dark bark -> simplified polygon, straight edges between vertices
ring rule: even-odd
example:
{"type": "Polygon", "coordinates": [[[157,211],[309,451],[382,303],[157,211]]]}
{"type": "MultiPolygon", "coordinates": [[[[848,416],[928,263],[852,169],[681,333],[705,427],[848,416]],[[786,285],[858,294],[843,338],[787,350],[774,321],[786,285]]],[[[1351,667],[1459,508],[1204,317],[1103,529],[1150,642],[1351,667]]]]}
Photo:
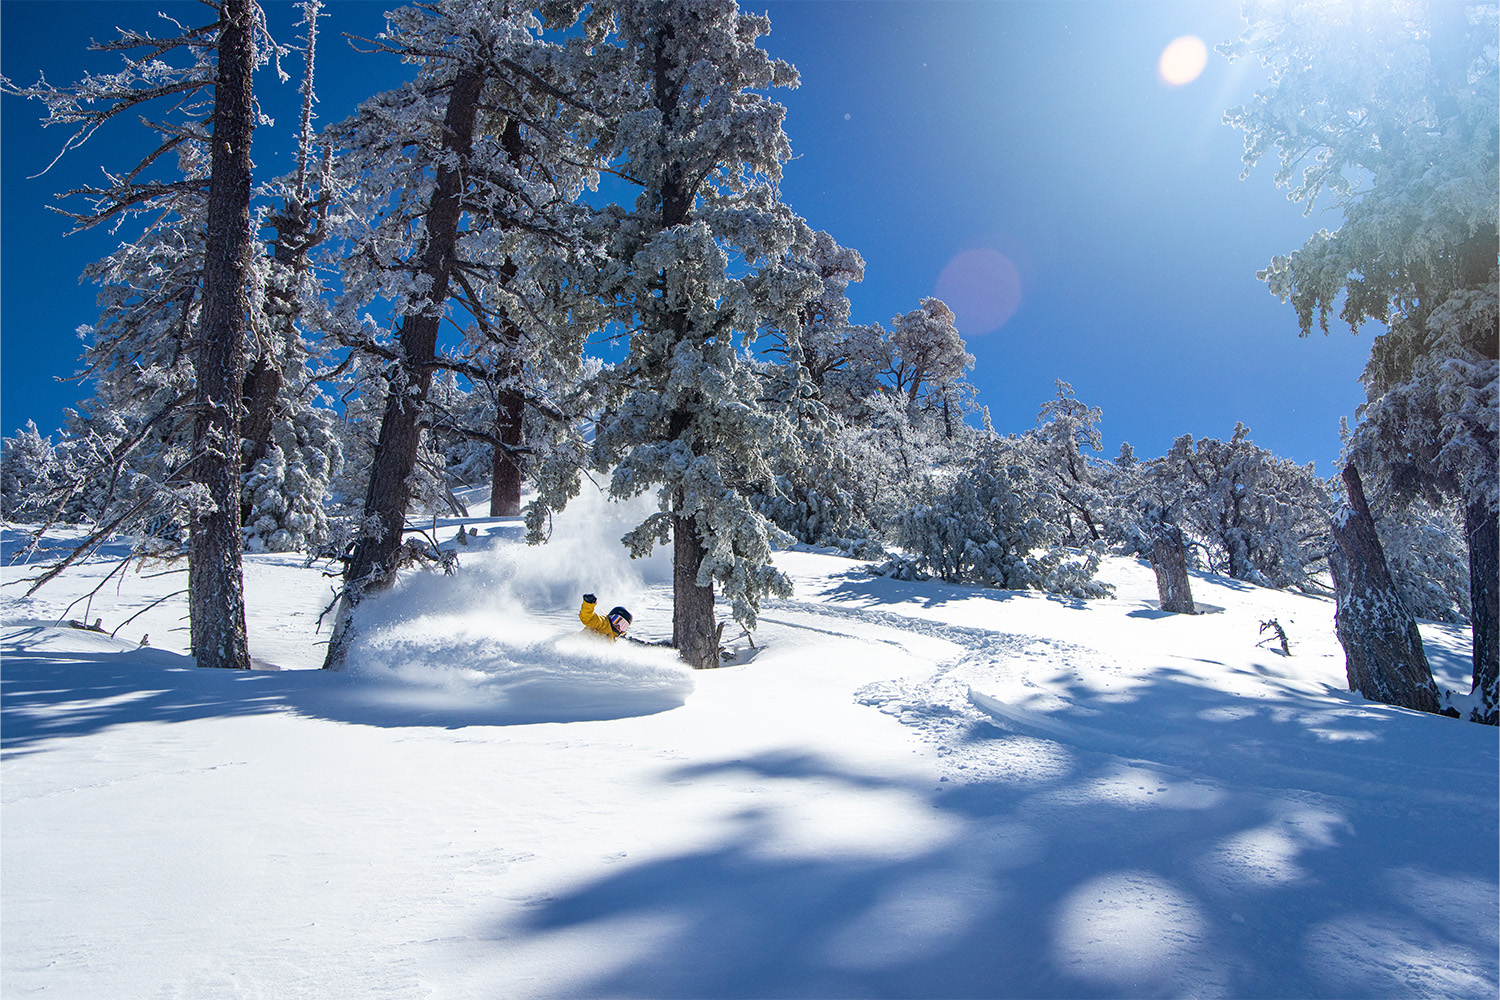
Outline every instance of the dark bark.
{"type": "Polygon", "coordinates": [[[1332,545],[1329,561],[1335,584],[1337,608],[1335,618],[1337,635],[1344,649],[1350,689],[1371,700],[1427,712],[1440,712],[1440,703],[1417,625],[1396,592],[1356,468],[1349,464],[1342,473],[1349,492],[1349,506],[1332,521],[1332,545]]]}
{"type": "Polygon", "coordinates": [[[189,604],[192,653],[200,667],[249,668],[241,558],[239,413],[243,383],[248,301],[246,276],[250,244],[251,141],[254,125],[252,90],[254,4],[249,0],[225,0],[221,8],[214,104],[210,186],[203,277],[202,325],[193,355],[197,384],[193,477],[212,501],[214,508],[195,517],[189,527],[189,604]]]}
{"type": "MultiPolygon", "coordinates": [[[[713,585],[699,586],[697,580],[706,551],[694,519],[674,513],[672,520],[674,551],[673,575],[674,589],[674,619],[673,644],[682,660],[697,670],[717,666],[718,662],[720,628],[715,626],[715,598],[713,585]]],[[[674,441],[685,439],[692,422],[691,413],[677,410],[669,421],[668,438],[674,441]]],[[[675,324],[686,325],[686,317],[675,313],[668,319],[675,324]]],[[[681,511],[682,499],[680,495],[673,500],[674,510],[681,511]]],[[[701,448],[694,444],[694,454],[700,454],[701,448]]]]}
{"type": "Polygon", "coordinates": [[[718,666],[720,630],[715,623],[713,586],[698,586],[697,576],[706,552],[692,518],[673,516],[674,557],[674,595],[673,642],[682,660],[697,670],[718,666]]]}
{"type": "MultiPolygon", "coordinates": [[[[242,473],[248,474],[268,452],[273,429],[277,403],[281,391],[283,380],[279,364],[270,355],[260,355],[245,377],[243,385],[244,415],[241,426],[243,456],[242,473]]],[[[249,515],[249,497],[244,497],[242,504],[242,518],[249,515]]]]}
{"type": "Polygon", "coordinates": [[[430,281],[428,297],[402,317],[398,337],[401,357],[393,372],[367,490],[364,518],[378,527],[358,540],[345,570],[343,596],[324,668],[339,669],[347,648],[349,621],[353,608],[365,593],[390,586],[397,570],[410,494],[409,479],[416,466],[423,414],[430,385],[444,303],[447,297],[462,211],[463,165],[470,157],[483,76],[473,69],[461,70],[452,84],[443,130],[443,154],[426,220],[426,243],[422,253],[422,272],[430,281]]]}
{"type": "Polygon", "coordinates": [[[1156,576],[1161,611],[1173,613],[1195,614],[1196,610],[1191,592],[1184,541],[1181,529],[1174,525],[1164,525],[1159,529],[1153,542],[1150,560],[1156,576]]]}
{"type": "MultiPolygon", "coordinates": [[[[517,517],[521,511],[521,495],[524,477],[515,453],[497,445],[493,451],[490,517],[517,517]]],[[[510,389],[502,389],[497,397],[496,437],[502,445],[517,449],[523,445],[523,426],[524,400],[520,392],[510,389]]]]}
{"type": "MultiPolygon", "coordinates": [[[[706,551],[693,518],[674,513],[672,521],[674,549],[674,589],[673,642],[682,660],[697,670],[718,665],[720,629],[715,625],[714,586],[700,586],[696,580],[706,551]]],[[[667,52],[676,32],[668,24],[656,40],[652,68],[656,108],[662,112],[662,128],[670,133],[678,114],[684,68],[676,66],[667,52]]],[[[658,191],[662,230],[688,223],[697,194],[697,185],[688,178],[685,164],[675,161],[664,172],[658,191]]],[[[693,419],[690,411],[678,410],[668,422],[667,439],[671,441],[690,440],[693,419]]],[[[676,343],[688,338],[691,320],[684,309],[669,311],[662,319],[676,343]]],[[[701,444],[692,442],[694,454],[701,454],[701,444]]],[[[681,510],[681,497],[674,500],[674,510],[681,510]]]]}
{"type": "Polygon", "coordinates": [[[1471,721],[1494,725],[1500,724],[1500,652],[1497,648],[1497,620],[1500,616],[1500,540],[1496,512],[1481,498],[1467,505],[1465,523],[1470,565],[1473,645],[1473,692],[1481,701],[1472,714],[1471,721]]]}
{"type": "MultiPolygon", "coordinates": [[[[495,435],[501,444],[518,450],[523,443],[524,400],[518,384],[522,371],[520,355],[522,331],[510,316],[503,314],[500,318],[499,340],[503,354],[500,360],[495,435]]],[[[496,446],[492,462],[491,516],[518,516],[521,510],[521,494],[524,476],[516,452],[496,446]]],[[[522,169],[525,150],[519,122],[511,117],[501,134],[501,143],[512,166],[522,169]]],[[[515,261],[508,257],[500,269],[501,281],[508,284],[516,277],[519,269],[515,261]]]]}

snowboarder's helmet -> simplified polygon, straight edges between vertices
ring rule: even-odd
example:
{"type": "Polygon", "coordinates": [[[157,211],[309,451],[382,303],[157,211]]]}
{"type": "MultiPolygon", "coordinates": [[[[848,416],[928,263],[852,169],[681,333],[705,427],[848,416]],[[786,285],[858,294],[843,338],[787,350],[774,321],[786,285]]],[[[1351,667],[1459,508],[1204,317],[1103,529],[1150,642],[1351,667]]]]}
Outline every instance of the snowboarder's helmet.
{"type": "Polygon", "coordinates": [[[617,606],[610,611],[607,617],[617,634],[625,632],[633,622],[632,614],[624,607],[617,606]]]}

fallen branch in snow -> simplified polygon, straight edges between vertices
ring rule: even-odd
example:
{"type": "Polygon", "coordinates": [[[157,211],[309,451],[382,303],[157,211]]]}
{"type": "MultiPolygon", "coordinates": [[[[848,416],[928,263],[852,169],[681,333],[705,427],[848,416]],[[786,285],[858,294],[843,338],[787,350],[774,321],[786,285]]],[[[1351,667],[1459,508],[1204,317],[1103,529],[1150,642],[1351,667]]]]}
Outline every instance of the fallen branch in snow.
{"type": "Polygon", "coordinates": [[[1284,629],[1276,618],[1260,622],[1260,630],[1262,634],[1269,630],[1273,631],[1273,635],[1260,640],[1256,645],[1261,646],[1274,640],[1279,640],[1282,655],[1290,657],[1288,638],[1284,629]]]}

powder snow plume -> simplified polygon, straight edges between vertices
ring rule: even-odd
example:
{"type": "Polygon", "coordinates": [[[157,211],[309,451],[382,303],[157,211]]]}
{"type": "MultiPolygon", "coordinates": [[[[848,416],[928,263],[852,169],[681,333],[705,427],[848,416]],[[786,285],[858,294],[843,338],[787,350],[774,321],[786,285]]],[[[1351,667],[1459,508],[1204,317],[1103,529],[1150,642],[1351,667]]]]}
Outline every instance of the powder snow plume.
{"type": "Polygon", "coordinates": [[[692,674],[671,649],[614,643],[582,634],[577,614],[582,593],[597,593],[604,605],[629,604],[651,584],[670,577],[670,557],[631,560],[618,539],[651,512],[650,498],[615,504],[589,488],[554,520],[550,538],[544,545],[486,544],[482,534],[464,555],[454,576],[415,575],[392,592],[368,599],[360,606],[356,637],[348,661],[357,699],[392,710],[455,721],[507,723],[616,718],[663,711],[681,705],[693,688],[692,674]]]}

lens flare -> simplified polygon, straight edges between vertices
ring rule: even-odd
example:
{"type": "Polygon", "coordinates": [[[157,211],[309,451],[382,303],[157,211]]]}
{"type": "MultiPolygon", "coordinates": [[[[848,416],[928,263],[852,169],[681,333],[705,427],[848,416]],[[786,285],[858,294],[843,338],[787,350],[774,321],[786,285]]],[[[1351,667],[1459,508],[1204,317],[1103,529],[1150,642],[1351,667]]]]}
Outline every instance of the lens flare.
{"type": "Polygon", "coordinates": [[[1019,270],[1011,259],[993,248],[978,248],[959,253],[948,263],[937,280],[935,294],[953,309],[963,336],[974,336],[990,332],[1004,325],[1018,309],[1022,296],[1021,280],[1019,270]]]}
{"type": "Polygon", "coordinates": [[[1205,43],[1197,36],[1187,35],[1175,39],[1166,46],[1161,55],[1158,68],[1161,79],[1170,86],[1181,86],[1196,80],[1206,68],[1208,55],[1205,43]]]}

